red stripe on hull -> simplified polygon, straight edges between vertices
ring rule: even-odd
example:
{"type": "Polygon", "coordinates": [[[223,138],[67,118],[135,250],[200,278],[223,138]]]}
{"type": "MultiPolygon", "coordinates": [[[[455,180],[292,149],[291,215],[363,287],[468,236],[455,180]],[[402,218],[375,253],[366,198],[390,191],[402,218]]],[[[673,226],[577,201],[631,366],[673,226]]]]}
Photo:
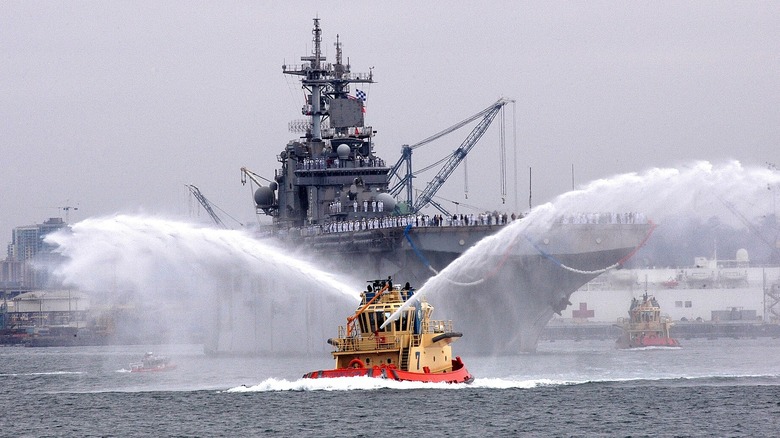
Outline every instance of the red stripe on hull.
{"type": "Polygon", "coordinates": [[[346,368],[314,371],[304,375],[303,378],[311,378],[315,379],[320,378],[355,377],[364,376],[376,378],[381,378],[399,381],[411,381],[431,383],[470,383],[475,379],[468,371],[458,357],[458,359],[452,361],[453,365],[453,371],[444,373],[423,373],[404,371],[387,365],[361,368],[346,368]]]}
{"type": "Polygon", "coordinates": [[[618,348],[631,348],[654,347],[681,347],[681,345],[677,339],[660,337],[646,337],[641,339],[637,339],[627,342],[624,340],[618,340],[618,348]]]}

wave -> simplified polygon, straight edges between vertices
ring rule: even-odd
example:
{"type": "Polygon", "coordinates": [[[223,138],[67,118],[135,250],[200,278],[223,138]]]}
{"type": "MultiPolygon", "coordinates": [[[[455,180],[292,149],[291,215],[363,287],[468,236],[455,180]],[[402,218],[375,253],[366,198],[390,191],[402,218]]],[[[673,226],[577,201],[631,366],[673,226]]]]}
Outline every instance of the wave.
{"type": "Polygon", "coordinates": [[[780,374],[756,374],[754,375],[724,375],[675,377],[635,377],[600,379],[566,380],[552,379],[504,378],[477,378],[470,384],[431,383],[387,380],[368,377],[344,377],[321,379],[306,379],[290,380],[270,378],[256,385],[243,385],[222,391],[226,393],[321,391],[344,391],[390,389],[399,390],[424,389],[456,390],[461,389],[529,389],[551,387],[612,384],[638,386],[654,386],[693,385],[697,386],[718,385],[763,385],[780,386],[780,374]]]}
{"type": "Polygon", "coordinates": [[[53,371],[51,372],[40,372],[18,373],[4,373],[0,374],[0,377],[13,377],[34,376],[62,375],[75,375],[86,374],[85,372],[67,371],[53,371]]]}
{"type": "Polygon", "coordinates": [[[505,389],[515,388],[528,389],[543,386],[568,385],[572,382],[559,381],[548,379],[517,380],[497,378],[478,378],[470,384],[429,383],[423,382],[398,381],[361,376],[359,377],[344,377],[321,379],[300,379],[292,381],[281,379],[270,378],[256,385],[251,386],[243,385],[223,391],[229,393],[299,391],[340,391],[390,389],[402,390],[415,389],[445,389],[450,390],[474,388],[505,389]]]}

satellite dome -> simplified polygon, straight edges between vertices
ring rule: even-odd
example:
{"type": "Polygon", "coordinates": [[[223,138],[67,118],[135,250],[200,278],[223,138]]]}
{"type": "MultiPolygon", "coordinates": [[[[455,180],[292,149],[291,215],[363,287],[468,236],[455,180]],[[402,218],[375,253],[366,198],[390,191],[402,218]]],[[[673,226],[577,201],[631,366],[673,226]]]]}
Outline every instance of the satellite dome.
{"type": "Polygon", "coordinates": [[[739,262],[749,262],[749,255],[747,250],[743,248],[740,249],[736,251],[736,260],[739,262]]]}
{"type": "Polygon", "coordinates": [[[269,187],[262,186],[257,189],[254,194],[254,198],[255,202],[258,207],[263,208],[271,207],[274,203],[274,191],[269,187]]]}
{"type": "Polygon", "coordinates": [[[381,193],[377,196],[377,200],[382,202],[384,205],[384,211],[392,211],[396,205],[396,201],[393,196],[388,193],[381,193]]]}
{"type": "Polygon", "coordinates": [[[351,152],[351,150],[350,146],[345,144],[342,144],[337,147],[337,152],[339,159],[344,160],[348,158],[351,152]]]}
{"type": "Polygon", "coordinates": [[[269,188],[273,191],[276,191],[278,187],[278,183],[274,182],[270,182],[269,184],[269,188]]]}

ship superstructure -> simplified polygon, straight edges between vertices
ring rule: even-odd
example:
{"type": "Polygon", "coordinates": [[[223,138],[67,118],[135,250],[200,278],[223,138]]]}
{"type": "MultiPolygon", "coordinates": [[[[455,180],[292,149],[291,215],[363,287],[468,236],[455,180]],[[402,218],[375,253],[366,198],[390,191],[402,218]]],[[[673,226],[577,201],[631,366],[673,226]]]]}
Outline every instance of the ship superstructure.
{"type": "Polygon", "coordinates": [[[300,76],[302,86],[306,91],[306,100],[301,112],[309,119],[293,123],[306,134],[302,138],[290,141],[277,158],[281,166],[276,172],[275,183],[258,189],[255,194],[257,208],[272,217],[277,229],[287,230],[292,229],[304,234],[321,233],[330,225],[333,231],[348,224],[354,229],[357,224],[363,229],[395,208],[393,197],[387,194],[389,169],[381,158],[375,155],[372,140],[374,134],[372,127],[364,125],[364,92],[352,86],[373,83],[373,74],[356,74],[351,72],[351,66],[344,63],[341,46],[337,38],[335,63],[329,63],[322,52],[319,19],[314,19],[313,54],[301,58],[302,65],[283,65],[283,74],[300,76]]]}

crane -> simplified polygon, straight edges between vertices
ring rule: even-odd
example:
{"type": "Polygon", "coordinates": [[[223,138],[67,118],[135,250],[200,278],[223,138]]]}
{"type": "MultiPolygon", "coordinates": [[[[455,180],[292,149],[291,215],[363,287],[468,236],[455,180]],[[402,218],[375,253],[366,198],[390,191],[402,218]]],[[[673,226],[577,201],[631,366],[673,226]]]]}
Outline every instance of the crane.
{"type": "Polygon", "coordinates": [[[402,155],[398,162],[392,167],[388,175],[389,179],[395,177],[400,180],[389,190],[390,195],[397,196],[405,189],[406,193],[406,201],[412,213],[416,213],[428,205],[432,205],[444,214],[449,215],[446,209],[432,199],[433,197],[486,131],[500,110],[507,104],[515,101],[501,97],[498,101],[476,114],[450,127],[415,144],[402,146],[402,155]],[[452,132],[480,118],[482,118],[463,142],[451,155],[417,172],[412,172],[412,151],[452,132]],[[430,169],[444,162],[445,164],[413,203],[412,199],[412,180],[416,174],[430,169]],[[400,177],[400,171],[405,163],[406,171],[404,176],[400,177]]]}
{"type": "Polygon", "coordinates": [[[200,191],[196,186],[191,184],[186,186],[192,194],[204,208],[209,215],[215,223],[217,225],[224,229],[228,228],[223,222],[213,209],[211,204],[208,200],[200,191]]]}
{"type": "Polygon", "coordinates": [[[74,210],[74,211],[79,209],[76,205],[76,207],[68,205],[60,207],[56,207],[64,212],[65,214],[65,222],[69,224],[69,218],[70,210],[74,210]]]}

